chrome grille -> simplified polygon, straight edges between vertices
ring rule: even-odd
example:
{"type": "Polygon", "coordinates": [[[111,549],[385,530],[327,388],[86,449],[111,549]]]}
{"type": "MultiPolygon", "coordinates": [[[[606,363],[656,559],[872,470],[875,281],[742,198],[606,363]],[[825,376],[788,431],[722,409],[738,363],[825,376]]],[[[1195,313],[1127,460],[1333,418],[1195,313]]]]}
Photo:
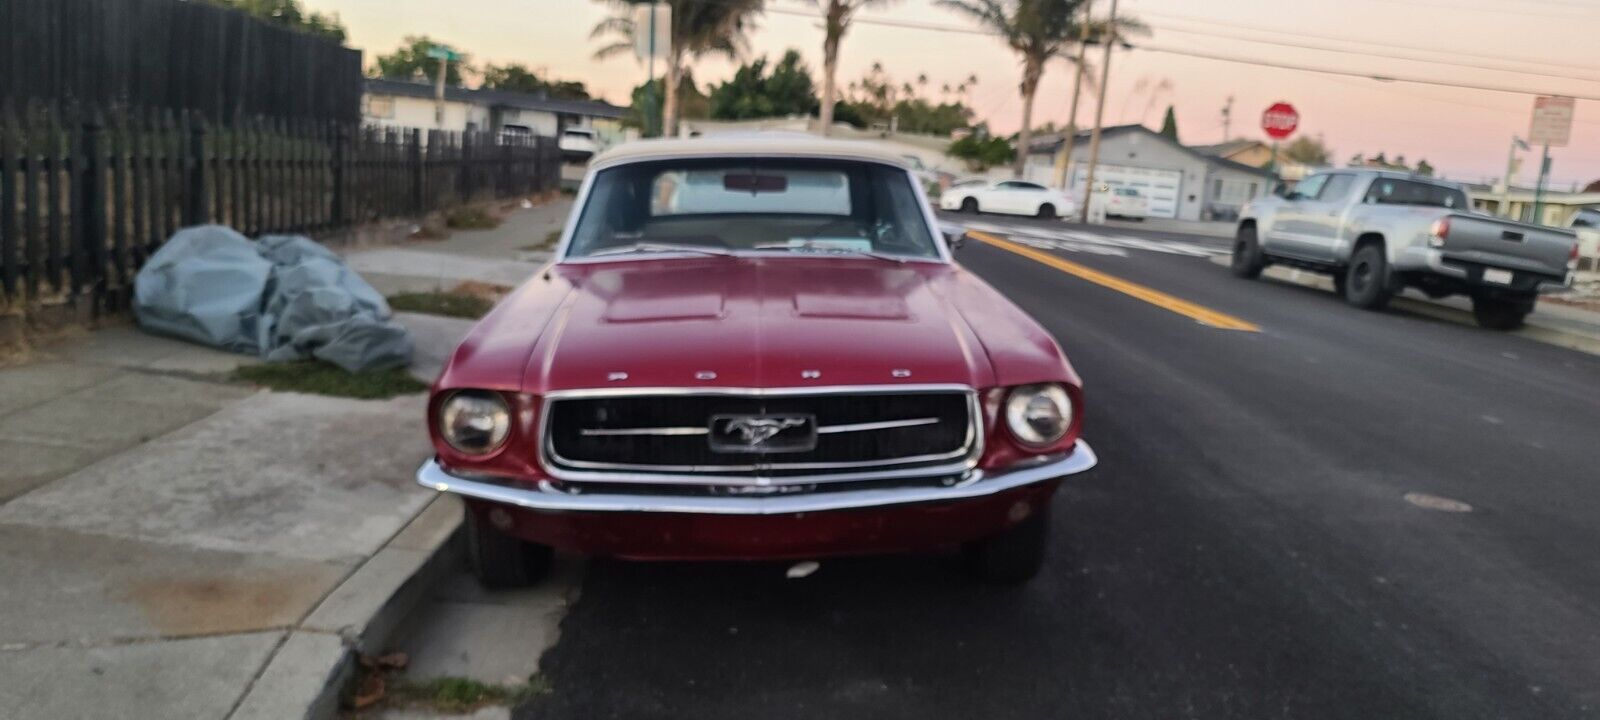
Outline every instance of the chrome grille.
{"type": "Polygon", "coordinates": [[[541,449],[545,467],[557,478],[588,481],[705,483],[735,485],[873,479],[960,472],[968,468],[980,452],[975,393],[960,386],[891,386],[813,390],[663,390],[623,392],[605,391],[558,393],[548,396],[543,415],[544,438],[541,449]],[[746,450],[731,432],[763,437],[746,450]]]}

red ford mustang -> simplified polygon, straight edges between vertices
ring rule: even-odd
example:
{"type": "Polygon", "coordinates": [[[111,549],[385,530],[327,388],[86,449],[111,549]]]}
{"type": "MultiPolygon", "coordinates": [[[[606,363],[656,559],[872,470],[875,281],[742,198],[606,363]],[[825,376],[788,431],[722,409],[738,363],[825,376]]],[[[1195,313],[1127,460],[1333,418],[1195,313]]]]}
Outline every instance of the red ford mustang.
{"type": "Polygon", "coordinates": [[[477,324],[434,383],[428,425],[437,453],[417,473],[420,484],[466,497],[471,565],[485,586],[506,587],[536,582],[555,549],[635,559],[791,559],[964,547],[980,576],[1015,583],[1033,577],[1042,563],[1051,497],[1062,477],[1089,470],[1097,458],[1078,435],[1083,412],[1079,380],[1051,336],[991,287],[953,262],[930,206],[898,155],[866,144],[770,135],[634,142],[595,159],[552,266],[526,282],[477,324]]]}

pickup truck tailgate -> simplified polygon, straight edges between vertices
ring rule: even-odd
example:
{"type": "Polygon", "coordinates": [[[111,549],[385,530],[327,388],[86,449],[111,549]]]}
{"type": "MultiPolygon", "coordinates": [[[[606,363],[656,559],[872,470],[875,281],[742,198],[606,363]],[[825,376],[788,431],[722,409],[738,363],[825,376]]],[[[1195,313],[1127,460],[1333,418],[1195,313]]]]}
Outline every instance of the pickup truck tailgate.
{"type": "Polygon", "coordinates": [[[1487,216],[1460,214],[1453,214],[1446,217],[1449,224],[1441,249],[1447,261],[1523,271],[1561,278],[1565,277],[1576,235],[1570,231],[1515,222],[1487,216]]]}

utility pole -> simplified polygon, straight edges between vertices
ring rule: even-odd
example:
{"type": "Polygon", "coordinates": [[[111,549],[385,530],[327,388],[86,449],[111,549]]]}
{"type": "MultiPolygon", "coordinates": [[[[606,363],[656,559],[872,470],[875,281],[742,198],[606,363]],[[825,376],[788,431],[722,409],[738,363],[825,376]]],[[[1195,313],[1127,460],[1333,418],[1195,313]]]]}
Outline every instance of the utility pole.
{"type": "Polygon", "coordinates": [[[646,137],[652,137],[655,133],[655,121],[656,91],[654,65],[656,50],[655,42],[657,30],[656,25],[656,2],[652,0],[649,9],[648,67],[647,98],[646,104],[645,133],[646,137]]]}
{"type": "Polygon", "coordinates": [[[1077,130],[1076,122],[1086,59],[1091,22],[1090,22],[1093,0],[1085,0],[1083,18],[1079,41],[1079,45],[1075,68],[1073,92],[1068,123],[1062,149],[1058,152],[1055,173],[1056,186],[1063,189],[1067,188],[1077,130]]]}
{"type": "Polygon", "coordinates": [[[1086,175],[1086,183],[1084,201],[1080,207],[1080,222],[1087,222],[1094,189],[1095,172],[1099,157],[1103,118],[1112,53],[1117,36],[1115,25],[1117,0],[1111,0],[1110,11],[1106,27],[1106,35],[1102,39],[1105,44],[1104,56],[1098,94],[1095,122],[1091,136],[1090,153],[1086,175]]]}
{"type": "Polygon", "coordinates": [[[445,46],[436,45],[429,48],[426,54],[428,58],[439,60],[439,67],[435,85],[435,123],[437,129],[443,130],[445,122],[446,81],[449,63],[453,60],[459,60],[460,56],[450,48],[445,46]]]}

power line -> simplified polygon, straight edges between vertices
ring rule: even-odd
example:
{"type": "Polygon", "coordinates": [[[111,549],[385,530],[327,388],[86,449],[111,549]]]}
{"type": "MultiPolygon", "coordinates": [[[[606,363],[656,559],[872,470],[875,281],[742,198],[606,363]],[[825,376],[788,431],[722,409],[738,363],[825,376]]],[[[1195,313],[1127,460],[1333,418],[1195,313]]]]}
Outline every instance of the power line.
{"type": "Polygon", "coordinates": [[[1159,27],[1161,31],[1223,38],[1276,46],[1372,57],[1453,66],[1481,70],[1567,79],[1588,82],[1600,82],[1600,77],[1594,77],[1557,73],[1540,72],[1417,57],[1393,54],[1383,54],[1366,51],[1343,49],[1326,45],[1258,39],[1235,33],[1189,30],[1172,27],[1159,27]]]}
{"type": "Polygon", "coordinates": [[[1567,64],[1557,62],[1451,50],[1443,50],[1386,43],[1379,43],[1354,39],[1285,30],[1277,28],[1235,23],[1227,23],[1158,11],[1140,11],[1143,15],[1199,25],[1258,32],[1276,35],[1317,39],[1381,48],[1385,50],[1401,49],[1459,57],[1561,68],[1568,68],[1567,64]]]}
{"type": "Polygon", "coordinates": [[[1600,101],[1600,96],[1566,92],[1555,92],[1537,89],[1494,86],[1451,81],[1404,77],[1289,63],[1284,63],[1192,50],[1166,47],[1141,43],[1133,47],[1142,50],[1243,64],[1353,77],[1367,78],[1384,82],[1402,82],[1498,92],[1528,95],[1562,95],[1579,99],[1600,101]]]}

